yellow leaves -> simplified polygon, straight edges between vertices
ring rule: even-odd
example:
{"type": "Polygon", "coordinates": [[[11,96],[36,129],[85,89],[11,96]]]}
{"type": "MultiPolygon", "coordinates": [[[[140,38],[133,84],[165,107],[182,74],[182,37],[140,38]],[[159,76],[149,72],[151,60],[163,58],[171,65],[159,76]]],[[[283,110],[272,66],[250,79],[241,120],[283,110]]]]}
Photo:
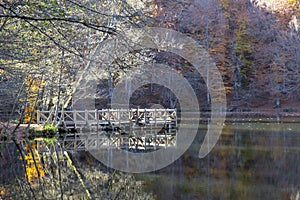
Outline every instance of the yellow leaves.
{"type": "Polygon", "coordinates": [[[289,0],[289,3],[292,4],[297,3],[299,1],[297,0],[289,0]]]}
{"type": "Polygon", "coordinates": [[[225,86],[225,88],[224,86],[226,94],[228,94],[232,92],[233,91],[233,87],[229,86],[225,86]]]}
{"type": "Polygon", "coordinates": [[[40,175],[40,177],[44,177],[45,174],[43,168],[42,170],[41,164],[37,164],[37,169],[34,164],[33,162],[32,164],[26,165],[26,172],[28,179],[30,182],[35,180],[38,179],[38,174],[37,170],[39,171],[40,175]]]}
{"type": "MultiPolygon", "coordinates": [[[[28,77],[26,81],[26,85],[28,93],[27,100],[26,98],[27,105],[25,108],[25,115],[24,119],[25,123],[27,123],[29,122],[31,118],[35,108],[34,109],[36,98],[38,98],[38,94],[40,86],[44,84],[44,81],[39,79],[28,77]]],[[[34,117],[33,120],[34,121],[35,121],[34,117]]]]}
{"type": "Polygon", "coordinates": [[[221,5],[224,10],[228,10],[230,8],[230,4],[228,0],[221,0],[221,5]]]}
{"type": "MultiPolygon", "coordinates": [[[[245,54],[251,54],[253,51],[253,46],[252,48],[253,42],[253,38],[250,37],[247,29],[248,19],[244,17],[245,18],[241,18],[238,22],[238,28],[235,33],[236,37],[236,42],[234,48],[235,52],[239,55],[244,59],[246,58],[245,54]]],[[[247,61],[245,59],[244,61],[245,65],[247,61]]]]}
{"type": "Polygon", "coordinates": [[[300,9],[300,1],[298,0],[289,0],[289,3],[293,11],[299,12],[298,13],[299,15],[300,9]]]}
{"type": "Polygon", "coordinates": [[[39,162],[38,157],[39,157],[35,150],[36,146],[36,144],[34,143],[32,143],[32,148],[33,156],[32,154],[29,148],[30,148],[28,144],[26,147],[26,151],[27,149],[28,154],[24,156],[24,158],[26,162],[26,176],[28,177],[28,181],[30,181],[30,182],[35,180],[38,179],[38,172],[41,178],[45,176],[45,173],[43,169],[41,164],[39,162]],[[36,162],[36,166],[35,164],[36,162]]]}

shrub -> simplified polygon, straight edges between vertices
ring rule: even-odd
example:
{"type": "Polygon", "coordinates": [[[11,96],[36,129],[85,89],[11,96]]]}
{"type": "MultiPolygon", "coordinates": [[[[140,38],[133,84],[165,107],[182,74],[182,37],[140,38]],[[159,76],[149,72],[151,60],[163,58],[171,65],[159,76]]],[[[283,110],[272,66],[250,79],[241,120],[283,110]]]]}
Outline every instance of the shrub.
{"type": "Polygon", "coordinates": [[[47,137],[53,137],[58,131],[58,130],[57,126],[55,126],[51,124],[48,123],[44,125],[43,131],[47,137]]]}

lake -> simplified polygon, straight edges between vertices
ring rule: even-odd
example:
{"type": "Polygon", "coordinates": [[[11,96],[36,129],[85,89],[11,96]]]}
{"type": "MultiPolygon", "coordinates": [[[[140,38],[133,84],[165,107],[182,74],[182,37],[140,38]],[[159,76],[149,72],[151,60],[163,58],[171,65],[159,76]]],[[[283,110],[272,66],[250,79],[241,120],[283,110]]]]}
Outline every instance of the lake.
{"type": "Polygon", "coordinates": [[[207,130],[206,125],[202,125],[194,142],[187,151],[177,160],[172,164],[165,168],[155,172],[136,175],[138,179],[144,181],[145,190],[155,194],[157,199],[297,199],[297,193],[299,200],[300,184],[300,128],[299,119],[289,118],[278,121],[275,119],[231,119],[227,121],[220,138],[213,150],[204,159],[199,159],[198,156],[200,145],[207,130]]]}
{"type": "MultiPolygon", "coordinates": [[[[241,118],[237,119],[229,118],[226,122],[221,136],[213,149],[206,157],[199,159],[198,155],[201,144],[207,131],[207,121],[203,119],[194,141],[185,153],[172,164],[162,169],[150,173],[132,174],[120,173],[101,164],[86,151],[70,152],[68,158],[62,153],[60,167],[62,172],[61,176],[64,194],[64,198],[88,199],[87,191],[79,180],[82,174],[86,187],[94,199],[153,199],[197,199],[268,199],[299,200],[300,184],[300,118],[283,118],[279,120],[275,118],[257,118],[253,119],[241,118]],[[76,168],[80,173],[75,173],[74,166],[69,162],[76,163],[76,168]]],[[[2,149],[2,157],[0,157],[0,172],[2,192],[0,197],[13,197],[19,199],[25,195],[32,195],[29,189],[25,190],[16,187],[21,179],[25,185],[24,172],[16,147],[11,143],[7,148],[2,149]]],[[[60,177],[57,170],[48,171],[47,166],[56,169],[55,160],[51,159],[57,154],[46,154],[45,164],[45,175],[42,180],[45,185],[44,193],[52,198],[60,197],[60,191],[53,183],[60,177]]],[[[40,188],[36,186],[37,180],[32,180],[36,197],[41,197],[40,188]]]]}

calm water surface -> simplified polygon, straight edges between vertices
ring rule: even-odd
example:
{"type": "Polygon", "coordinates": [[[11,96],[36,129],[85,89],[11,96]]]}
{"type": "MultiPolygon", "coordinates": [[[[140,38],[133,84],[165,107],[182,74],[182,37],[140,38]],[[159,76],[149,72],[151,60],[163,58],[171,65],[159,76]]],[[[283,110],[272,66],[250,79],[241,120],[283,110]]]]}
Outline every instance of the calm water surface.
{"type": "MultiPolygon", "coordinates": [[[[198,134],[190,148],[181,157],[168,167],[151,173],[137,174],[133,175],[140,181],[132,180],[130,190],[124,192],[124,195],[136,192],[135,183],[142,181],[144,192],[155,194],[156,199],[168,200],[177,199],[235,199],[239,200],[250,199],[267,199],[300,200],[300,119],[289,119],[282,119],[278,122],[274,119],[251,119],[227,120],[221,136],[218,142],[209,155],[202,159],[198,158],[199,149],[207,130],[207,124],[201,124],[198,134]]],[[[88,152],[79,152],[78,158],[74,157],[79,168],[86,178],[92,192],[103,198],[107,196],[105,183],[107,183],[108,179],[103,180],[104,173],[100,173],[100,168],[106,169],[93,159],[92,155],[87,156],[88,152]],[[89,177],[94,177],[97,173],[100,178],[95,180],[89,177]],[[100,184],[101,178],[103,183],[100,184]]],[[[14,174],[19,177],[24,177],[24,171],[21,164],[15,165],[10,165],[0,160],[0,168],[5,170],[0,171],[0,188],[4,183],[9,184],[14,174]]],[[[11,161],[15,160],[20,162],[17,151],[7,147],[7,152],[14,152],[15,156],[11,156],[11,161]]],[[[67,173],[65,174],[71,182],[78,184],[78,180],[70,178],[67,173]]],[[[114,174],[113,170],[107,169],[106,177],[109,173],[114,174]]],[[[80,196],[84,196],[85,192],[79,192],[80,196]]],[[[67,172],[73,172],[66,166],[67,172]]],[[[72,183],[69,183],[71,189],[73,187],[72,183]]],[[[117,192],[119,186],[115,186],[117,192]]]]}
{"type": "Polygon", "coordinates": [[[206,126],[202,125],[196,139],[187,152],[171,165],[161,170],[151,173],[137,175],[138,179],[145,181],[145,187],[146,191],[156,194],[156,199],[297,199],[297,195],[300,191],[300,126],[299,119],[290,119],[277,123],[276,121],[257,119],[255,122],[241,119],[227,122],[219,141],[210,154],[201,160],[197,157],[201,142],[206,132],[206,126]]]}

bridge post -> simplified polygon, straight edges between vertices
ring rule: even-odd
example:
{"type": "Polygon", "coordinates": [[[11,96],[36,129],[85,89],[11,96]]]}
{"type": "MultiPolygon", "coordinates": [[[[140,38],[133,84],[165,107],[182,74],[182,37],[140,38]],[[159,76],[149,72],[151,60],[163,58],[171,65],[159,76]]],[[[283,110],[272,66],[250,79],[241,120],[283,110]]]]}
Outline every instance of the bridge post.
{"type": "Polygon", "coordinates": [[[74,116],[73,116],[75,127],[76,129],[77,116],[76,117],[77,113],[76,115],[76,110],[73,111],[74,116]]]}
{"type": "Polygon", "coordinates": [[[96,128],[98,134],[99,131],[99,120],[98,109],[95,110],[95,115],[96,123],[97,127],[96,128]]]}
{"type": "Polygon", "coordinates": [[[88,124],[88,113],[86,109],[85,110],[85,122],[87,126],[88,124]]]}
{"type": "Polygon", "coordinates": [[[154,119],[155,121],[154,126],[157,127],[157,116],[156,118],[157,113],[157,109],[155,107],[154,114],[154,119]]]}
{"type": "Polygon", "coordinates": [[[37,124],[40,124],[40,112],[41,111],[37,110],[37,124]]]}

